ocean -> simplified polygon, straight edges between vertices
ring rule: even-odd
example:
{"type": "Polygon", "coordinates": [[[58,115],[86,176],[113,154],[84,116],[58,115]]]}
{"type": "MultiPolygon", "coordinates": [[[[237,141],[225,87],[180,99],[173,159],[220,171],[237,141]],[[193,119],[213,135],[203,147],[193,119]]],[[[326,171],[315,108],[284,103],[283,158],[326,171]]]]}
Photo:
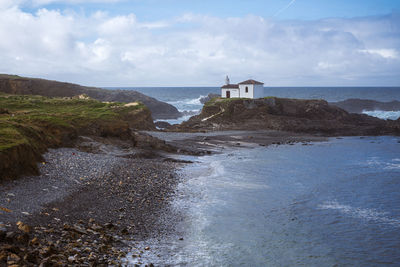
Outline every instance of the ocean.
{"type": "MultiPolygon", "coordinates": [[[[135,247],[151,246],[151,250],[145,251],[140,259],[131,259],[131,263],[151,262],[157,266],[400,266],[400,138],[391,136],[376,137],[355,137],[333,138],[323,142],[316,142],[309,145],[297,144],[250,148],[225,149],[224,153],[200,157],[180,156],[195,163],[186,165],[180,172],[182,179],[171,205],[172,210],[181,215],[182,220],[172,222],[176,229],[176,234],[145,240],[135,247]]],[[[329,101],[338,101],[350,98],[372,99],[380,101],[400,100],[400,88],[385,88],[265,88],[265,94],[282,97],[325,99],[329,101]]],[[[174,105],[181,111],[199,111],[201,107],[200,98],[210,93],[219,93],[219,88],[130,88],[174,105]]],[[[400,116],[400,112],[366,111],[377,117],[394,119],[400,116]]]]}
{"type": "Polygon", "coordinates": [[[340,139],[333,138],[326,142],[318,142],[305,146],[301,144],[230,150],[223,154],[201,157],[184,157],[197,162],[184,168],[181,173],[184,178],[177,191],[177,195],[172,205],[175,210],[184,215],[184,220],[173,222],[180,233],[163,239],[150,239],[142,243],[151,247],[151,251],[144,252],[140,261],[151,262],[157,266],[400,266],[400,137],[352,137],[340,139]]]}
{"type": "MultiPolygon", "coordinates": [[[[330,102],[340,101],[352,98],[369,99],[379,101],[388,102],[394,100],[400,101],[400,87],[265,87],[264,92],[264,96],[272,96],[288,98],[311,99],[324,99],[330,102]]],[[[200,112],[202,105],[199,100],[211,93],[220,94],[220,87],[129,87],[118,87],[118,89],[129,90],[135,90],[157,99],[173,105],[180,111],[185,111],[200,112]]],[[[385,111],[376,110],[372,111],[365,111],[366,114],[384,119],[396,119],[400,117],[400,111],[385,111]]],[[[185,116],[176,120],[163,120],[172,124],[181,122],[190,118],[190,116],[185,116]]],[[[117,90],[117,87],[112,88],[117,90]]]]}

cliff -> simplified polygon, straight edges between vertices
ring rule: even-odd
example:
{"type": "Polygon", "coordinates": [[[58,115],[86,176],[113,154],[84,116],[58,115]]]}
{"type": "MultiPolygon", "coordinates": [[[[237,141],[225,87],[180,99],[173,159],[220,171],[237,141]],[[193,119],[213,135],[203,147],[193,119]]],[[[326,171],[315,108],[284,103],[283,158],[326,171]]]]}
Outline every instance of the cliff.
{"type": "Polygon", "coordinates": [[[108,90],[99,88],[82,86],[75,84],[40,79],[19,77],[14,75],[4,75],[4,74],[0,76],[0,92],[9,94],[30,95],[39,95],[49,97],[72,97],[78,95],[85,94],[92,98],[100,101],[121,102],[134,102],[139,101],[148,107],[151,112],[154,119],[175,119],[181,116],[180,112],[173,106],[167,103],[159,101],[136,91],[120,90],[108,90]]]}
{"type": "Polygon", "coordinates": [[[125,104],[119,103],[103,103],[96,100],[74,98],[70,99],[56,98],[50,98],[39,96],[27,96],[0,94],[0,181],[4,179],[14,179],[22,174],[37,174],[37,162],[42,160],[42,154],[49,148],[72,146],[80,135],[103,137],[113,137],[125,140],[133,145],[138,145],[139,137],[134,130],[155,130],[149,109],[140,103],[125,104]]]}
{"type": "Polygon", "coordinates": [[[329,104],[323,100],[309,100],[289,99],[271,97],[260,99],[227,99],[215,98],[205,104],[200,114],[177,126],[172,127],[170,131],[200,131],[223,130],[259,130],[264,129],[304,133],[319,134],[328,136],[349,135],[385,135],[394,134],[398,135],[400,132],[400,125],[398,121],[387,121],[361,114],[352,114],[338,107],[329,104]]]}

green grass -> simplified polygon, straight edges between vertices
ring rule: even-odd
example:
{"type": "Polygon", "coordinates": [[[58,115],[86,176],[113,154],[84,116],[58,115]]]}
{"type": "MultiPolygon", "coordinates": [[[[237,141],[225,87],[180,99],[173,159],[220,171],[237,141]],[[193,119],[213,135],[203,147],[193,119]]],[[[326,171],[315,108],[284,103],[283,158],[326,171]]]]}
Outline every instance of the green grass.
{"type": "Polygon", "coordinates": [[[20,76],[16,75],[2,74],[0,74],[0,78],[13,79],[17,79],[21,78],[20,76]]]}
{"type": "Polygon", "coordinates": [[[236,101],[245,100],[251,99],[249,98],[228,98],[216,97],[209,100],[209,101],[205,103],[205,106],[208,106],[213,105],[217,103],[228,103],[236,101]]]}
{"type": "Polygon", "coordinates": [[[135,106],[126,107],[121,103],[104,103],[90,99],[50,98],[39,96],[28,96],[0,94],[0,107],[7,110],[9,114],[0,114],[0,152],[16,145],[27,143],[31,143],[39,137],[45,140],[51,140],[53,137],[48,129],[52,129],[73,128],[78,129],[83,128],[94,122],[105,121],[114,121],[120,119],[122,115],[145,108],[143,104],[139,104],[135,106]]]}

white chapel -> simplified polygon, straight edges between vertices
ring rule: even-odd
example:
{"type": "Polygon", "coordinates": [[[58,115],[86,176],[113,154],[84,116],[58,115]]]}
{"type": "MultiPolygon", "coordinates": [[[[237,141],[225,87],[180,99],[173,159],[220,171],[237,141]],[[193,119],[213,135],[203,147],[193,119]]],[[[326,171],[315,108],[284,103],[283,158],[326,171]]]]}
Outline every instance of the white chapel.
{"type": "Polygon", "coordinates": [[[230,81],[228,76],[226,76],[226,80],[225,83],[226,84],[221,87],[221,97],[224,98],[260,98],[264,97],[264,83],[253,80],[252,79],[241,82],[237,84],[230,84],[230,81]]]}

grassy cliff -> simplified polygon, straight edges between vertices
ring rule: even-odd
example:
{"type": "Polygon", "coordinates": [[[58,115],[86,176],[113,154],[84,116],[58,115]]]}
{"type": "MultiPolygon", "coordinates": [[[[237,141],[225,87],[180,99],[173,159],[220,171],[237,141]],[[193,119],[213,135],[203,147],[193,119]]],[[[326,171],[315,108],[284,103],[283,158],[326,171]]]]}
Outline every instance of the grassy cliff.
{"type": "Polygon", "coordinates": [[[152,113],[152,117],[155,119],[160,119],[177,118],[181,116],[180,112],[173,106],[167,103],[159,101],[153,98],[132,90],[111,90],[92,87],[81,86],[76,84],[33,78],[22,77],[13,75],[0,74],[0,91],[7,94],[26,95],[37,95],[49,97],[72,97],[78,95],[85,94],[92,98],[100,101],[121,102],[132,102],[139,101],[148,107],[152,113]]]}
{"type": "Polygon", "coordinates": [[[39,96],[32,96],[0,94],[0,180],[7,178],[12,179],[21,174],[33,174],[37,172],[36,163],[41,160],[41,155],[50,147],[70,146],[79,135],[90,135],[106,137],[117,137],[125,139],[132,139],[131,128],[142,129],[154,129],[150,111],[142,103],[125,104],[112,102],[106,103],[87,98],[50,98],[39,96]]]}

